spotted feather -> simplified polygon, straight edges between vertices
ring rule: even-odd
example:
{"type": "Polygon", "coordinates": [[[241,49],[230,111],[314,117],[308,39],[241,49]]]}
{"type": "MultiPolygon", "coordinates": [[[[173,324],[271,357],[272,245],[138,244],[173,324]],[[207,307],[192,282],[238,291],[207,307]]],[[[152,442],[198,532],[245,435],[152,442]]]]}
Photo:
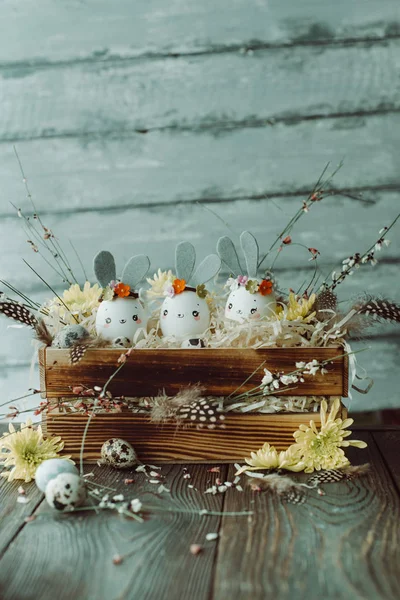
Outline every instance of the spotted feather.
{"type": "Polygon", "coordinates": [[[31,327],[36,328],[38,324],[38,321],[35,315],[23,305],[14,301],[10,300],[0,302],[0,312],[9,318],[18,321],[31,327]]]}
{"type": "Polygon", "coordinates": [[[87,345],[77,344],[70,349],[70,361],[71,365],[75,365],[79,363],[83,358],[85,354],[88,347],[87,345]]]}
{"type": "Polygon", "coordinates": [[[394,321],[400,323],[400,305],[385,299],[371,298],[366,302],[358,309],[358,313],[371,317],[377,320],[390,321],[394,321]]]}
{"type": "Polygon", "coordinates": [[[203,398],[181,406],[177,409],[176,418],[178,420],[182,420],[197,426],[199,428],[207,427],[208,429],[225,428],[225,417],[222,413],[222,409],[219,402],[203,398]]]}
{"type": "Polygon", "coordinates": [[[340,469],[334,469],[330,470],[322,470],[318,472],[307,480],[307,485],[314,487],[319,487],[319,485],[330,483],[334,483],[342,480],[347,478],[346,472],[340,469]]]}

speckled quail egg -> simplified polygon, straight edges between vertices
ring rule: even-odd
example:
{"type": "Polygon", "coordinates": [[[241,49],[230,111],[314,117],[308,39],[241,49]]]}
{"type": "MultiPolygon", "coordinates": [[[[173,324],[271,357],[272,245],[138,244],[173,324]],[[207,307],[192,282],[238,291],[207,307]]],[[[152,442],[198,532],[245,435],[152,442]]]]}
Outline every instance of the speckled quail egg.
{"type": "Polygon", "coordinates": [[[87,493],[85,482],[80,476],[73,473],[61,473],[55,478],[49,481],[46,488],[45,495],[47,501],[50,506],[58,510],[63,511],[67,509],[71,509],[83,505],[86,499],[87,493]]]}
{"type": "Polygon", "coordinates": [[[134,449],[130,443],[122,439],[116,438],[111,438],[104,443],[101,449],[102,462],[111,466],[117,469],[129,468],[133,466],[137,463],[137,456],[134,449]]]}
{"type": "Polygon", "coordinates": [[[116,337],[112,342],[112,346],[117,347],[127,348],[131,346],[131,341],[126,337],[116,337]]]}
{"type": "Polygon", "coordinates": [[[70,348],[76,344],[77,342],[82,341],[89,337],[89,333],[87,329],[80,325],[76,324],[77,325],[69,325],[60,330],[53,339],[52,346],[58,348],[70,348]]]}
{"type": "Polygon", "coordinates": [[[45,492],[48,483],[62,473],[72,473],[79,476],[79,472],[73,463],[65,459],[55,458],[47,460],[40,464],[35,473],[35,481],[38,488],[43,492],[45,492]]]}

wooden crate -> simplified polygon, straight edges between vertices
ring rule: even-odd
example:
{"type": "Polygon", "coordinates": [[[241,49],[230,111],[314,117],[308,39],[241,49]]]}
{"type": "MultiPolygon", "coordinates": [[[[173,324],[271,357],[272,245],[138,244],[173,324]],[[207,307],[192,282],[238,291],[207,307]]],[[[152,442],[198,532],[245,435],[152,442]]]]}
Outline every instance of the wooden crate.
{"type": "MultiPolygon", "coordinates": [[[[108,388],[115,396],[123,395],[129,397],[156,396],[161,389],[169,395],[174,395],[187,385],[202,384],[206,395],[226,396],[232,393],[258,368],[263,365],[239,391],[247,391],[260,383],[264,367],[271,370],[288,373],[294,370],[296,361],[325,360],[335,359],[328,366],[328,374],[308,376],[298,389],[286,390],[282,395],[316,395],[338,397],[347,397],[348,363],[342,348],[303,348],[289,349],[273,348],[269,349],[134,350],[125,365],[108,388]]],[[[84,457],[89,461],[99,459],[102,442],[112,437],[119,437],[132,442],[142,462],[188,462],[219,462],[240,460],[267,441],[281,450],[293,443],[293,433],[301,423],[306,423],[312,418],[319,424],[319,413],[239,414],[226,414],[225,429],[211,430],[179,427],[174,423],[159,425],[150,422],[148,415],[124,412],[99,414],[92,419],[86,439],[84,457]]],[[[104,384],[115,370],[121,349],[89,350],[79,365],[70,366],[68,351],[43,347],[39,354],[41,388],[48,399],[69,398],[74,396],[72,388],[77,385],[91,386],[104,384]]],[[[44,428],[48,435],[60,435],[65,442],[65,452],[77,458],[79,454],[82,436],[87,420],[86,415],[66,413],[53,410],[44,416],[44,428]]]]}

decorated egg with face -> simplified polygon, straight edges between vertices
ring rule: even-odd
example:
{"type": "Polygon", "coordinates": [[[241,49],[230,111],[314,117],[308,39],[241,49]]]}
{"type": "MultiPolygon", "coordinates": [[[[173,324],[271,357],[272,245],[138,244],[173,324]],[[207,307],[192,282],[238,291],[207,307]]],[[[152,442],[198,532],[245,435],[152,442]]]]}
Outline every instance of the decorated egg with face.
{"type": "Polygon", "coordinates": [[[242,323],[249,320],[257,320],[266,317],[270,317],[274,315],[276,307],[276,303],[274,294],[263,295],[259,292],[252,293],[247,290],[245,286],[241,285],[229,293],[225,309],[225,318],[242,323]]]}
{"type": "Polygon", "coordinates": [[[101,302],[96,317],[96,333],[106,339],[112,341],[118,338],[127,338],[132,345],[134,336],[139,328],[146,329],[148,317],[141,301],[137,298],[132,297],[120,298],[118,297],[111,300],[105,300],[101,302]]]}
{"type": "Polygon", "coordinates": [[[206,300],[199,297],[195,291],[186,290],[181,293],[177,294],[172,297],[166,297],[161,307],[160,314],[160,325],[163,336],[173,336],[179,341],[204,334],[210,324],[210,312],[206,300]]]}

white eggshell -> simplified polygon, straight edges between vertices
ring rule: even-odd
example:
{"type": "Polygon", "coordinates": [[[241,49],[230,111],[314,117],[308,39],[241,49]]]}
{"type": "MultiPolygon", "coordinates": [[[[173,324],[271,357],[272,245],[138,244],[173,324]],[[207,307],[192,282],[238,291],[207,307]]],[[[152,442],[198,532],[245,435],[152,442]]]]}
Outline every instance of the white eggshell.
{"type": "Polygon", "coordinates": [[[46,500],[50,506],[58,510],[64,510],[74,508],[83,505],[86,500],[87,492],[85,483],[83,479],[74,473],[62,473],[48,483],[45,492],[46,500]]]}
{"type": "Polygon", "coordinates": [[[146,329],[148,318],[146,311],[139,299],[129,297],[125,298],[116,298],[112,300],[101,302],[96,315],[96,328],[97,334],[108,340],[112,341],[117,338],[127,338],[131,345],[136,331],[141,328],[146,329]]]}
{"type": "Polygon", "coordinates": [[[38,488],[43,492],[45,492],[48,482],[62,473],[72,473],[76,475],[80,475],[75,465],[67,460],[55,458],[47,460],[40,464],[35,473],[35,481],[38,488]]]}
{"type": "Polygon", "coordinates": [[[225,317],[241,323],[248,320],[255,320],[274,315],[276,308],[276,302],[274,294],[270,294],[264,296],[259,293],[251,294],[243,285],[229,294],[225,309],[225,317]]]}
{"type": "Polygon", "coordinates": [[[129,442],[119,438],[111,438],[102,444],[101,455],[104,462],[117,469],[129,468],[133,466],[137,463],[137,456],[135,450],[129,442]]]}
{"type": "Polygon", "coordinates": [[[195,337],[204,334],[210,324],[210,312],[206,300],[200,297],[193,291],[187,290],[172,297],[165,298],[160,311],[160,324],[161,330],[164,336],[174,336],[179,342],[192,336],[195,337]]]}

